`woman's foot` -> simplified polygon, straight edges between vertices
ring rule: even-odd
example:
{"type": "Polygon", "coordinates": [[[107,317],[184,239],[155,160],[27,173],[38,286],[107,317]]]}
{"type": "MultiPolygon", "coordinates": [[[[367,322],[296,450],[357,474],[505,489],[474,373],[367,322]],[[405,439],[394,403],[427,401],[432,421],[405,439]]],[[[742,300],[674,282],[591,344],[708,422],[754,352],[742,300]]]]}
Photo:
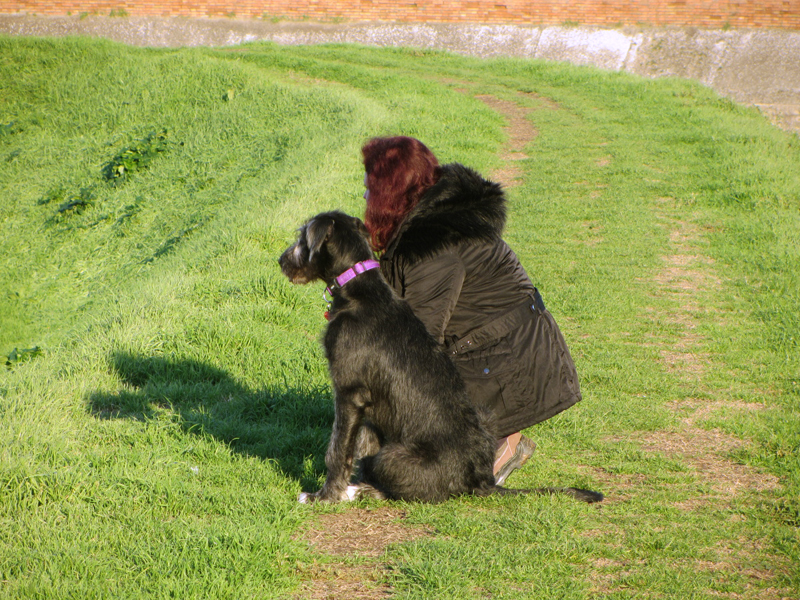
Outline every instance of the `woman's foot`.
{"type": "Polygon", "coordinates": [[[513,471],[525,464],[535,450],[536,444],[528,438],[522,435],[518,432],[509,436],[500,442],[497,452],[494,468],[496,485],[502,486],[513,471]]]}

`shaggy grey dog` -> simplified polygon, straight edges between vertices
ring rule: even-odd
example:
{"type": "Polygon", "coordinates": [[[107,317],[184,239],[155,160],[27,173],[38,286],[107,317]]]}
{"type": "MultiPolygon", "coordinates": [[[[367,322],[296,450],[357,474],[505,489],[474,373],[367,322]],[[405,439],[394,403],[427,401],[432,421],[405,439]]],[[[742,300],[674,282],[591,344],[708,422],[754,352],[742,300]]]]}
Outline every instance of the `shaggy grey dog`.
{"type": "Polygon", "coordinates": [[[601,501],[603,494],[574,488],[526,490],[509,490],[495,485],[493,466],[496,443],[488,416],[478,411],[468,399],[463,382],[454,365],[404,300],[400,299],[382,277],[369,245],[366,228],[360,220],[336,211],[313,216],[300,230],[298,240],[283,253],[279,260],[282,271],[293,283],[304,284],[320,279],[327,284],[331,300],[324,344],[335,396],[335,419],[326,458],[327,478],[321,490],[312,494],[300,494],[303,502],[348,500],[362,496],[438,503],[459,494],[487,495],[497,493],[565,493],[585,502],[601,501]],[[349,485],[356,463],[360,463],[355,485],[349,485]]]}

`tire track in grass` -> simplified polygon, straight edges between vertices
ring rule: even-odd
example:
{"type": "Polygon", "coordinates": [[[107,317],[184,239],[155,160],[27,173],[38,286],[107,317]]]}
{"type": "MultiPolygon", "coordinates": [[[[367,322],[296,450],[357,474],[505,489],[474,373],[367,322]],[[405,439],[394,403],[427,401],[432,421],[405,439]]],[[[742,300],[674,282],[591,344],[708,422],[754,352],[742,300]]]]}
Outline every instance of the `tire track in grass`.
{"type": "MultiPolygon", "coordinates": [[[[723,284],[712,259],[703,253],[702,231],[699,227],[673,209],[674,199],[663,198],[657,202],[656,215],[669,233],[668,253],[663,256],[663,266],[653,279],[657,286],[655,298],[668,300],[669,309],[647,307],[647,313],[654,325],[656,344],[663,368],[683,387],[697,390],[699,398],[675,399],[667,406],[680,416],[676,430],[652,432],[637,438],[643,450],[663,455],[683,463],[702,485],[703,491],[696,490],[672,506],[683,512],[712,511],[730,521],[745,520],[736,508],[738,500],[748,494],[768,493],[781,485],[777,477],[737,462],[730,457],[735,450],[748,446],[747,442],[719,430],[703,427],[704,422],[732,409],[744,412],[763,410],[763,404],[733,400],[705,381],[712,369],[724,369],[705,348],[705,339],[699,327],[702,319],[721,319],[714,306],[713,298],[723,284]],[[665,329],[673,334],[661,333],[665,329]]],[[[723,598],[765,600],[783,600],[791,597],[790,590],[781,588],[778,582],[789,569],[785,559],[772,553],[763,540],[745,537],[741,532],[738,539],[720,540],[715,547],[704,549],[703,553],[716,559],[687,558],[674,564],[675,569],[711,573],[725,579],[744,574],[743,593],[709,593],[723,598]]],[[[635,573],[646,566],[615,559],[597,559],[591,578],[595,592],[611,593],[621,591],[614,582],[622,575],[635,573]]],[[[613,487],[622,488],[621,502],[652,493],[646,477],[630,477],[626,480],[599,473],[613,487]]]]}
{"type": "Polygon", "coordinates": [[[701,381],[709,366],[709,355],[701,350],[703,340],[697,332],[697,321],[705,310],[699,303],[699,297],[719,287],[722,282],[712,273],[713,261],[697,252],[693,244],[701,237],[697,227],[683,220],[671,219],[660,212],[656,215],[670,229],[669,240],[671,253],[663,257],[664,268],[654,277],[659,289],[657,295],[671,300],[674,307],[670,315],[655,315],[666,323],[679,331],[677,343],[660,350],[662,362],[669,373],[684,380],[701,381]]]}
{"type": "MultiPolygon", "coordinates": [[[[681,511],[690,512],[711,508],[717,510],[734,509],[737,500],[747,494],[761,494],[779,488],[779,478],[734,461],[730,454],[750,443],[716,429],[702,427],[703,422],[726,410],[754,411],[764,409],[762,404],[741,402],[726,397],[723,391],[710,388],[704,381],[709,370],[722,368],[704,348],[704,338],[698,331],[698,322],[710,312],[714,318],[713,303],[704,299],[717,294],[723,284],[714,267],[714,260],[702,253],[702,233],[698,226],[684,219],[668,214],[674,202],[670,197],[659,201],[656,215],[669,230],[669,253],[663,257],[664,266],[655,278],[660,294],[669,298],[673,307],[671,314],[659,316],[678,332],[676,342],[660,350],[661,359],[667,371],[685,385],[693,386],[710,398],[673,400],[668,407],[681,415],[679,431],[663,431],[651,433],[641,439],[643,449],[677,459],[686,464],[707,487],[708,492],[701,496],[695,495],[674,505],[681,511]]],[[[789,591],[773,585],[764,589],[763,582],[774,583],[788,567],[783,559],[770,553],[761,540],[753,539],[731,540],[715,548],[717,561],[695,560],[690,566],[695,569],[721,574],[745,573],[749,580],[745,587],[747,593],[728,596],[734,598],[751,598],[761,600],[781,600],[789,597],[789,591]],[[762,565],[763,558],[767,558],[769,565],[762,565]],[[758,569],[752,566],[757,563],[762,563],[758,569]]]]}
{"type": "Polygon", "coordinates": [[[545,109],[556,110],[560,108],[556,102],[532,92],[517,92],[517,97],[535,101],[537,107],[519,103],[490,94],[473,94],[474,83],[444,78],[437,81],[451,87],[456,91],[480,101],[489,108],[506,119],[507,123],[502,129],[507,138],[498,155],[502,162],[501,166],[489,174],[489,179],[499,183],[506,189],[520,185],[522,177],[522,170],[518,162],[530,157],[525,152],[525,147],[538,136],[538,130],[527,116],[534,111],[545,109]]]}
{"type": "MultiPolygon", "coordinates": [[[[654,279],[658,286],[657,296],[669,298],[671,307],[668,315],[656,309],[648,310],[654,322],[663,322],[676,332],[676,340],[660,342],[660,358],[665,369],[683,385],[692,386],[712,398],[718,397],[719,391],[710,388],[704,383],[708,370],[721,368],[704,348],[705,340],[698,327],[700,320],[715,312],[710,299],[721,289],[722,282],[714,267],[714,260],[702,253],[702,233],[698,226],[684,219],[667,214],[673,199],[665,198],[659,201],[656,215],[669,231],[669,253],[663,257],[664,266],[654,279]]],[[[673,410],[684,415],[680,422],[682,426],[678,432],[658,432],[647,435],[641,440],[644,448],[682,459],[706,481],[715,493],[708,501],[729,503],[738,494],[749,490],[760,491],[775,489],[778,485],[778,478],[730,460],[730,453],[746,445],[744,441],[716,429],[710,430],[702,427],[702,423],[723,409],[756,410],[763,408],[761,404],[737,402],[723,396],[713,400],[699,399],[675,400],[669,405],[673,410]]]]}
{"type": "Polygon", "coordinates": [[[538,131],[526,116],[535,109],[522,106],[514,102],[489,95],[477,95],[477,99],[506,118],[509,124],[502,128],[508,138],[501,151],[500,157],[503,162],[503,166],[491,173],[490,178],[502,184],[504,188],[514,187],[520,184],[522,176],[522,171],[518,162],[529,157],[524,151],[527,144],[538,136],[538,131]]]}

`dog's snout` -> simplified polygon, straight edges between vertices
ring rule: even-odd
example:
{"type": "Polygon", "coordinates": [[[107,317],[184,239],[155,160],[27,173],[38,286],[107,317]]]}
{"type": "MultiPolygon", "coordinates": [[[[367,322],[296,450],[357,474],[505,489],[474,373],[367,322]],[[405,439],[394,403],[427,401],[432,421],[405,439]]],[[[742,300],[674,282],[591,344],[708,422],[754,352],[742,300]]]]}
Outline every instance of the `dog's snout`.
{"type": "Polygon", "coordinates": [[[309,265],[301,239],[299,240],[284,251],[278,259],[282,273],[294,284],[304,284],[309,282],[316,278],[312,271],[311,265],[309,265]]]}
{"type": "Polygon", "coordinates": [[[292,248],[291,246],[290,248],[288,248],[282,253],[278,259],[278,264],[282,267],[280,268],[285,268],[287,261],[287,256],[292,248]]]}

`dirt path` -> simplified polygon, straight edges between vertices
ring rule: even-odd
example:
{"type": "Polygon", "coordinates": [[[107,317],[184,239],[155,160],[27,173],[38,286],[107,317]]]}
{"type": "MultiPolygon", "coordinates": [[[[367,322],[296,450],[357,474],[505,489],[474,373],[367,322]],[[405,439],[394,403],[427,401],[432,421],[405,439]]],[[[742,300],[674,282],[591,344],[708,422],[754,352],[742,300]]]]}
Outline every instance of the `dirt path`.
{"type": "MultiPolygon", "coordinates": [[[[659,289],[658,294],[671,300],[672,308],[669,314],[659,314],[654,310],[649,311],[653,320],[662,320],[678,331],[678,341],[660,349],[661,359],[668,372],[681,382],[713,397],[719,394],[703,385],[704,376],[713,365],[711,358],[703,349],[703,340],[697,329],[698,320],[708,314],[710,310],[702,301],[721,287],[721,279],[714,267],[714,261],[702,253],[702,233],[696,225],[669,214],[673,199],[662,198],[655,213],[669,233],[670,251],[663,258],[664,266],[655,279],[659,289]]],[[[741,403],[723,397],[711,400],[703,399],[676,400],[671,407],[676,413],[683,415],[679,432],[657,432],[641,439],[644,448],[681,459],[702,477],[707,479],[714,493],[705,501],[730,505],[738,493],[748,490],[761,491],[778,487],[778,480],[774,475],[760,473],[749,467],[737,463],[728,458],[731,452],[745,444],[741,440],[717,430],[704,429],[701,424],[721,411],[735,407],[741,410],[753,411],[764,409],[763,405],[741,403]]]]}
{"type": "MultiPolygon", "coordinates": [[[[737,517],[736,505],[744,495],[778,489],[779,478],[732,460],[731,454],[749,443],[723,432],[704,426],[704,422],[732,410],[751,412],[765,409],[763,404],[740,402],[725,396],[725,392],[709,388],[704,381],[710,369],[725,367],[713,364],[713,358],[703,350],[704,339],[698,331],[698,322],[712,310],[704,301],[721,286],[721,277],[714,268],[714,261],[703,253],[702,232],[694,223],[677,216],[673,210],[674,199],[662,198],[655,209],[656,215],[669,234],[669,250],[663,257],[663,267],[655,276],[658,297],[671,300],[668,313],[650,306],[646,311],[656,330],[677,331],[677,340],[654,339],[663,366],[680,384],[697,391],[700,398],[676,399],[667,406],[679,416],[677,428],[642,435],[633,440],[645,451],[660,454],[682,463],[705,486],[704,494],[690,494],[686,500],[675,504],[676,509],[690,513],[700,510],[709,510],[737,517]]],[[[777,582],[790,570],[784,559],[769,552],[765,540],[740,538],[714,550],[718,560],[693,560],[692,567],[697,571],[711,572],[720,575],[745,573],[754,580],[771,584],[768,588],[752,585],[747,593],[721,597],[758,600],[788,600],[792,593],[777,582]]],[[[618,493],[609,498],[610,502],[628,502],[634,496],[645,496],[651,492],[646,476],[614,475],[599,471],[595,475],[618,493]]],[[[609,573],[627,572],[637,567],[622,561],[599,559],[592,574],[595,591],[604,595],[618,591],[609,573]]]]}
{"type": "MultiPolygon", "coordinates": [[[[711,366],[710,357],[702,349],[702,339],[697,330],[697,320],[709,310],[703,303],[703,297],[714,293],[721,285],[720,277],[715,273],[713,260],[702,252],[702,233],[696,225],[670,215],[674,199],[664,197],[658,204],[656,216],[669,233],[669,251],[663,258],[664,267],[655,277],[659,296],[667,296],[672,302],[673,307],[669,314],[658,314],[655,309],[648,309],[652,319],[664,321],[680,332],[678,342],[668,344],[659,341],[661,360],[668,372],[686,384],[697,385],[711,366]]],[[[730,503],[737,493],[746,490],[762,491],[777,488],[778,478],[734,462],[726,457],[734,450],[744,444],[741,440],[716,430],[702,429],[702,422],[714,416],[717,411],[733,407],[749,411],[762,410],[764,405],[735,402],[725,398],[714,401],[688,400],[674,402],[672,408],[678,413],[686,415],[681,419],[682,429],[678,432],[658,432],[642,438],[641,442],[644,449],[669,455],[685,461],[699,474],[709,479],[716,495],[706,501],[723,501],[730,503]]],[[[492,175],[507,187],[517,185],[522,176],[518,161],[527,157],[524,147],[538,135],[528,116],[532,109],[491,96],[476,97],[506,118],[509,124],[504,128],[508,138],[501,155],[505,166],[492,175]]]]}
{"type": "Polygon", "coordinates": [[[475,97],[506,118],[508,123],[503,129],[507,137],[507,141],[501,151],[502,167],[490,174],[490,178],[502,184],[506,188],[513,187],[519,184],[522,174],[518,161],[528,158],[524,148],[539,134],[527,116],[533,109],[527,108],[513,102],[488,95],[479,95],[475,97]]]}

